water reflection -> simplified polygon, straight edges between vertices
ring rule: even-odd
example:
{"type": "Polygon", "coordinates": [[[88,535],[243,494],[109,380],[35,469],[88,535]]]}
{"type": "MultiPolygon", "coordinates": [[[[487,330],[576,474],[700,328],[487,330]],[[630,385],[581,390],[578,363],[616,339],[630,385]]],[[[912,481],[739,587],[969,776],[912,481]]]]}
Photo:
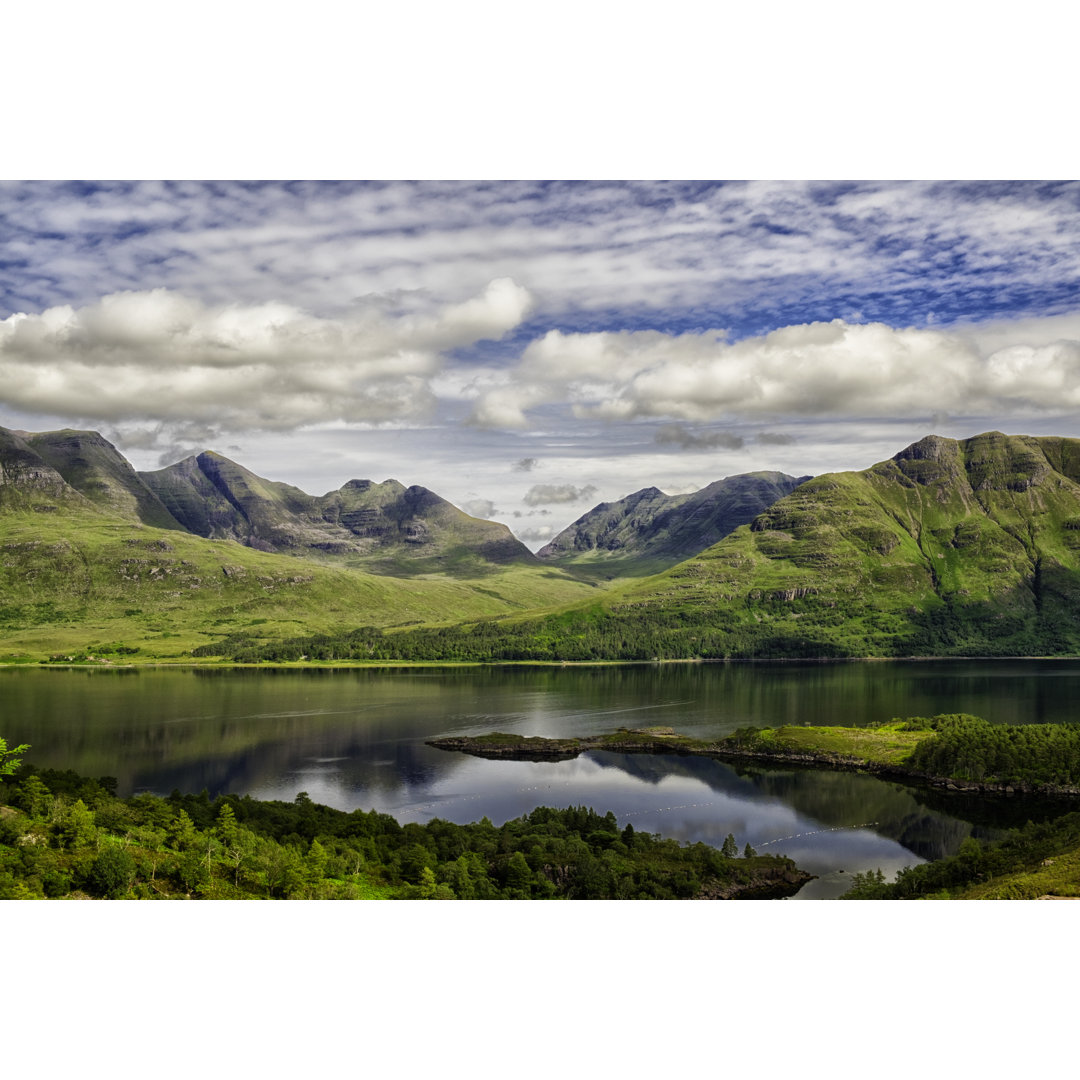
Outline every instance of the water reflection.
{"type": "Polygon", "coordinates": [[[439,816],[463,823],[486,815],[498,823],[542,805],[587,805],[615,812],[621,823],[680,839],[720,844],[728,833],[762,851],[781,851],[823,878],[807,888],[810,895],[837,895],[857,869],[894,869],[955,851],[966,835],[984,835],[1054,813],[1054,808],[949,797],[851,773],[733,767],[699,758],[598,753],[562,763],[489,762],[431,749],[423,741],[436,735],[503,730],[545,735],[601,733],[622,726],[665,724],[698,736],[722,734],[746,724],[869,722],[900,716],[966,710],[999,722],[1071,720],[1080,682],[1080,663],[1064,661],[990,662],[949,661],[909,663],[643,665],[631,667],[330,670],[145,669],[125,671],[0,669],[0,732],[11,742],[32,744],[31,759],[43,765],[117,777],[120,793],[209,790],[291,800],[303,789],[315,800],[343,809],[375,808],[415,822],[439,816]]]}

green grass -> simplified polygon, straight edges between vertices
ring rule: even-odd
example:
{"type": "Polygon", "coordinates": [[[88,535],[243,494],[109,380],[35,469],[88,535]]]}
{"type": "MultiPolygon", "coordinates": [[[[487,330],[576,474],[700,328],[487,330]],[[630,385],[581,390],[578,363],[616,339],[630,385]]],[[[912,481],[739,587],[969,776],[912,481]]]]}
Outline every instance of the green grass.
{"type": "Polygon", "coordinates": [[[1009,874],[957,891],[952,898],[957,899],[985,900],[1036,899],[1046,896],[1080,898],[1080,847],[1056,855],[1046,857],[1035,867],[1009,874]]]}
{"type": "Polygon", "coordinates": [[[46,515],[8,510],[0,518],[0,656],[9,654],[17,661],[93,653],[93,646],[122,644],[140,650],[136,654],[104,656],[109,663],[183,659],[191,649],[234,634],[256,641],[354,626],[436,625],[550,607],[593,592],[592,587],[550,567],[511,564],[473,580],[445,576],[393,577],[319,565],[308,560],[259,552],[231,541],[211,541],[183,533],[116,521],[95,513],[58,513],[46,515]]]}
{"type": "Polygon", "coordinates": [[[777,729],[765,729],[761,734],[762,746],[785,751],[833,754],[875,764],[902,765],[920,742],[933,735],[931,731],[904,731],[902,720],[864,728],[838,727],[783,726],[777,729]]]}

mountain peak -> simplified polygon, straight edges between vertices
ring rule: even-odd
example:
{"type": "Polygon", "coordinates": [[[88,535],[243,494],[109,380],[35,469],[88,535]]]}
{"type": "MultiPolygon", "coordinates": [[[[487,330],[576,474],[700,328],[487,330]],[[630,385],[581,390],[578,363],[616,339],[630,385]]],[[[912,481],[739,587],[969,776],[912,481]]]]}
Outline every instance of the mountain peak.
{"type": "Polygon", "coordinates": [[[669,565],[705,550],[740,525],[752,521],[758,514],[808,478],[795,479],[780,472],[729,476],[691,494],[668,496],[656,487],[644,488],[616,502],[599,504],[564,530],[537,553],[539,558],[569,562],[613,559],[646,563],[653,569],[658,565],[669,565]]]}

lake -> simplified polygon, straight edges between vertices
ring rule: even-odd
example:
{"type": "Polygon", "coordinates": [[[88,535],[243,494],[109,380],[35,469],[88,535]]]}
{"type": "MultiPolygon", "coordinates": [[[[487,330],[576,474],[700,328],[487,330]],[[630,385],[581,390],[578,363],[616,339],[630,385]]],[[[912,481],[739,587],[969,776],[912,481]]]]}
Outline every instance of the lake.
{"type": "Polygon", "coordinates": [[[367,669],[0,669],[0,732],[10,744],[31,743],[28,759],[40,765],[118,778],[118,793],[209,790],[288,800],[305,790],[314,801],[346,810],[375,808],[405,822],[439,817],[461,823],[487,816],[497,824],[539,806],[588,805],[646,831],[720,846],[728,832],[763,853],[783,853],[820,878],[800,892],[801,899],[839,896],[853,872],[880,868],[886,873],[955,851],[966,836],[996,836],[1003,828],[1051,813],[1051,808],[953,797],[853,773],[733,766],[698,758],[592,752],[568,763],[489,761],[426,747],[428,737],[499,730],[546,736],[596,733],[660,723],[697,737],[721,735],[748,724],[863,724],[903,716],[965,710],[1002,724],[1072,720],[1080,689],[1080,661],[925,661],[921,662],[668,664],[631,666],[367,669]]]}

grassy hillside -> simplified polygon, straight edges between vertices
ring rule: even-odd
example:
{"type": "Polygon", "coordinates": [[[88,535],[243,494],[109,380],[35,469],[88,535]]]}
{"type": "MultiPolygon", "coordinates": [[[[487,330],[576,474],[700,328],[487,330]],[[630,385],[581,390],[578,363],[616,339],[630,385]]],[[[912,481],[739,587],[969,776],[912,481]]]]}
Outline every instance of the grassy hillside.
{"type": "Polygon", "coordinates": [[[396,578],[322,566],[283,555],[262,553],[231,541],[216,541],[116,520],[92,510],[72,512],[9,511],[0,516],[0,660],[15,658],[43,659],[53,655],[90,653],[113,659],[175,658],[206,642],[236,635],[258,639],[332,630],[361,623],[381,626],[451,622],[564,603],[591,590],[589,586],[544,568],[511,566],[474,581],[445,578],[396,578]],[[116,644],[141,650],[136,654],[108,652],[116,644]]]}
{"type": "MultiPolygon", "coordinates": [[[[406,659],[543,660],[970,655],[1067,655],[1080,651],[1080,440],[988,434],[960,442],[931,436],[868,470],[817,476],[705,552],[651,578],[616,585],[599,596],[544,618],[520,618],[459,628],[387,635],[368,630],[321,645],[326,655],[406,659]]],[[[282,658],[294,647],[310,655],[300,642],[264,655],[282,658]]]]}
{"type": "Polygon", "coordinates": [[[304,633],[331,632],[356,625],[393,626],[448,623],[563,605],[592,592],[592,587],[562,571],[542,565],[499,524],[474,520],[426,489],[353,482],[321,499],[260,478],[218,455],[203,454],[166,471],[153,490],[108,441],[96,433],[66,430],[33,435],[0,428],[0,662],[90,655],[104,662],[183,657],[213,639],[259,641],[304,633]]]}
{"type": "Polygon", "coordinates": [[[960,442],[930,436],[867,471],[826,475],[812,480],[709,551],[628,592],[616,611],[640,619],[656,606],[684,612],[691,627],[716,613],[742,641],[741,651],[762,655],[1053,654],[1080,651],[1080,441],[1015,437],[992,433],[960,442]]]}

